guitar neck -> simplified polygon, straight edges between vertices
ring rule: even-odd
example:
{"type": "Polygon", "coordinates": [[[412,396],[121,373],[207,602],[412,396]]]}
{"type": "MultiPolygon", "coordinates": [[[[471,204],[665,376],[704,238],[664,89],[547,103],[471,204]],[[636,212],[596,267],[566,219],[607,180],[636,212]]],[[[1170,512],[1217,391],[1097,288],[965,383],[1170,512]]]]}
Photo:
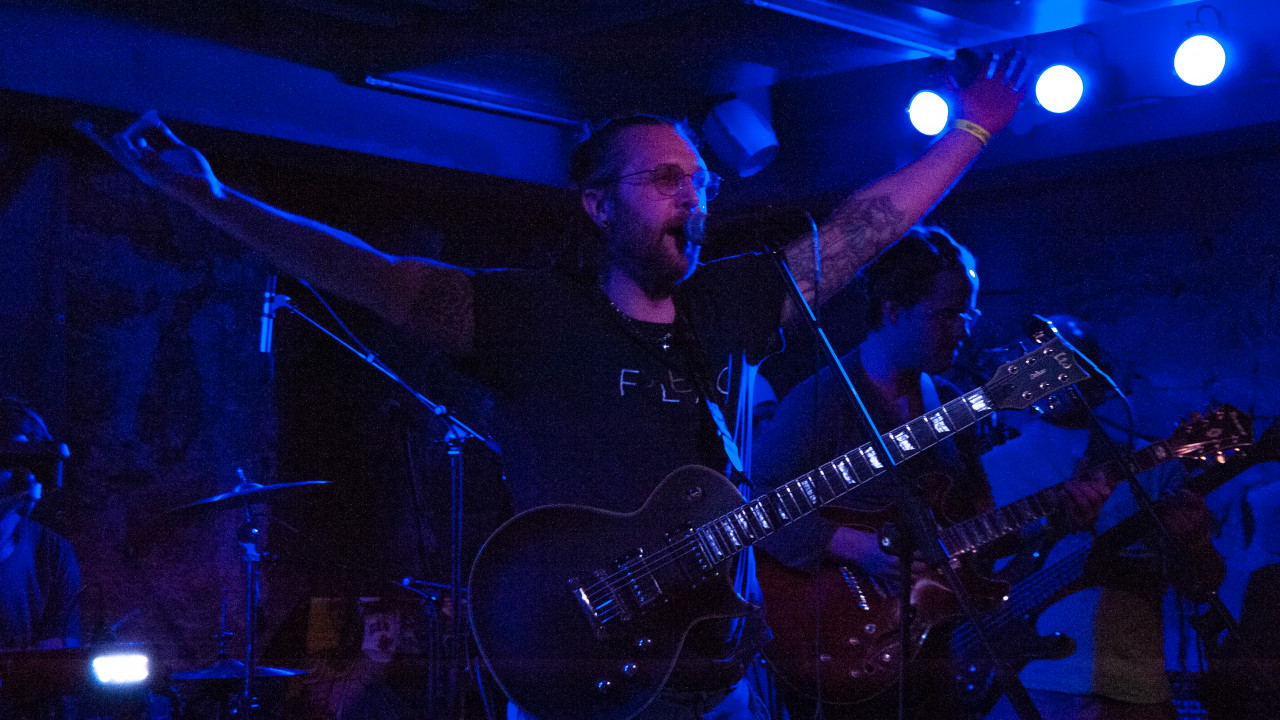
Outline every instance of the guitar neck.
{"type": "MultiPolygon", "coordinates": [[[[886,472],[890,466],[876,443],[867,443],[795,479],[696,529],[695,534],[708,558],[718,562],[791,524],[886,472]]],[[[979,388],[962,395],[881,436],[895,465],[911,458],[996,412],[984,388],[979,388]]]]}
{"type": "Polygon", "coordinates": [[[1021,499],[948,527],[939,534],[950,557],[975,552],[990,543],[1015,532],[1026,525],[1053,516],[1065,506],[1065,483],[1073,480],[1086,481],[1105,481],[1113,488],[1124,475],[1119,470],[1123,467],[1128,473],[1137,474],[1153,468],[1176,457],[1167,440],[1153,444],[1122,459],[1105,463],[1075,475],[1070,479],[1039,491],[1021,499]]]}

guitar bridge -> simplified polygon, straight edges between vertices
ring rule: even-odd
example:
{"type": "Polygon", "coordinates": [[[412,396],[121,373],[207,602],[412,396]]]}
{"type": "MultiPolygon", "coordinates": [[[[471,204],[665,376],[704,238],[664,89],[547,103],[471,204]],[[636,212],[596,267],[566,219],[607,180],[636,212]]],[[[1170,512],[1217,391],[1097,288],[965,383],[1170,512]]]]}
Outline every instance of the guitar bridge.
{"type": "Polygon", "coordinates": [[[631,621],[636,613],[657,600],[662,594],[661,588],[649,570],[642,550],[621,559],[611,570],[595,570],[587,577],[588,583],[580,576],[571,577],[568,584],[578,606],[583,612],[598,638],[602,637],[607,623],[619,621],[625,623],[631,621]]]}

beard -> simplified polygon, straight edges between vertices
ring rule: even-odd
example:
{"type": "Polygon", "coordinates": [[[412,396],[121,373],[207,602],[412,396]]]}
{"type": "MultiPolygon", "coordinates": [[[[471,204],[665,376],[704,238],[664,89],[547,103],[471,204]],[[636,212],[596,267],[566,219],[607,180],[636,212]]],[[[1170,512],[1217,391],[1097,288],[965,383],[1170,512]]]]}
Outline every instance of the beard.
{"type": "Polygon", "coordinates": [[[608,239],[608,272],[620,271],[631,277],[650,299],[669,298],[677,284],[687,278],[696,266],[700,246],[687,242],[684,221],[672,221],[660,226],[653,226],[628,213],[619,212],[615,220],[615,230],[608,239]]]}

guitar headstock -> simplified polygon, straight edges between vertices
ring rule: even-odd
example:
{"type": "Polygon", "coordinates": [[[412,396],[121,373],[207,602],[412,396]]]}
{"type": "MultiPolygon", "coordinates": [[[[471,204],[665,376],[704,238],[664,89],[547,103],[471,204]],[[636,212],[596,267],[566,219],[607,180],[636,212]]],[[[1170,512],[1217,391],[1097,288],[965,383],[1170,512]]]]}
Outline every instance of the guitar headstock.
{"type": "Polygon", "coordinates": [[[992,405],[999,409],[1020,410],[1053,393],[1085,380],[1090,376],[1066,342],[1059,337],[1055,337],[1020,358],[1001,364],[992,380],[982,387],[992,405]]]}
{"type": "Polygon", "coordinates": [[[1253,442],[1253,422],[1251,416],[1228,404],[1215,409],[1207,410],[1205,414],[1195,413],[1181,423],[1165,443],[1175,456],[1203,458],[1218,453],[1250,446],[1253,442]]]}

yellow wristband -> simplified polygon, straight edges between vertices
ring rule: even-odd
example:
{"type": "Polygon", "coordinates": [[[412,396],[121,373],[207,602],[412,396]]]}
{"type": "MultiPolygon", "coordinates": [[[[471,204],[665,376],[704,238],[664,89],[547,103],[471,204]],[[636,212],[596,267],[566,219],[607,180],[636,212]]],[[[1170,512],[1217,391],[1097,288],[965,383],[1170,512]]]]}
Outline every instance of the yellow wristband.
{"type": "Polygon", "coordinates": [[[979,125],[971,121],[962,118],[955,120],[953,126],[954,128],[968,133],[975,137],[984,147],[991,138],[991,133],[979,125]]]}

